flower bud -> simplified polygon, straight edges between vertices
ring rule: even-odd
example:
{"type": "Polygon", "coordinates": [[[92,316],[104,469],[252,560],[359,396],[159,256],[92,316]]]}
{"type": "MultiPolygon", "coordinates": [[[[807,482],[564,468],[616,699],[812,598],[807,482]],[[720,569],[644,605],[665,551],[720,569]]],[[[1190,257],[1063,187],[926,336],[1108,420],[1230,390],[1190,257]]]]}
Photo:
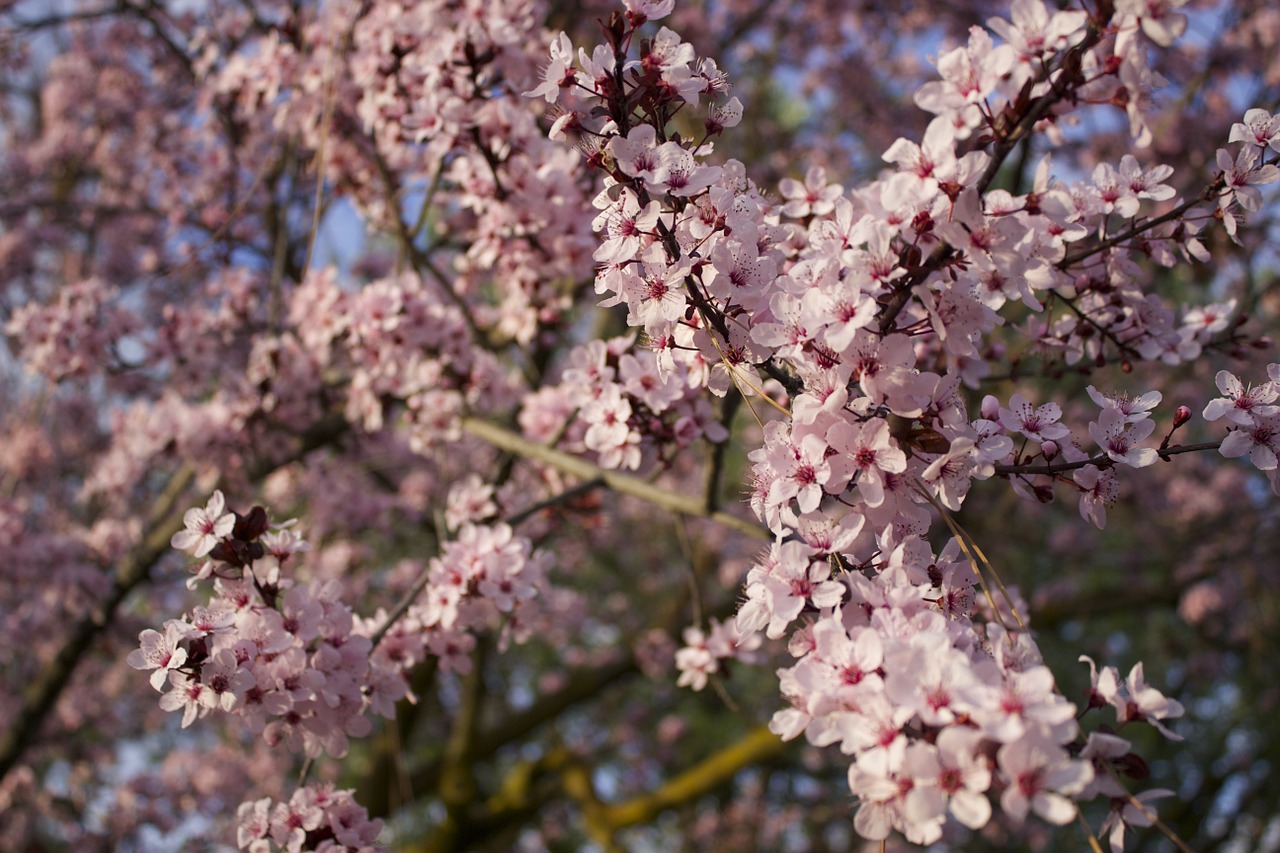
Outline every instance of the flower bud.
{"type": "Polygon", "coordinates": [[[998,420],[999,414],[1000,404],[998,399],[992,395],[985,395],[982,401],[980,411],[982,418],[993,421],[998,420]]]}
{"type": "Polygon", "coordinates": [[[1053,440],[1047,440],[1040,445],[1041,452],[1046,462],[1050,462],[1059,455],[1060,448],[1057,442],[1053,440]]]}
{"type": "Polygon", "coordinates": [[[1150,773],[1148,764],[1141,756],[1133,752],[1130,752],[1113,762],[1114,767],[1128,777],[1138,780],[1143,780],[1149,777],[1150,773]]]}
{"type": "Polygon", "coordinates": [[[1192,418],[1192,412],[1187,406],[1183,405],[1178,407],[1175,413],[1173,425],[1175,429],[1187,423],[1192,418]]]}

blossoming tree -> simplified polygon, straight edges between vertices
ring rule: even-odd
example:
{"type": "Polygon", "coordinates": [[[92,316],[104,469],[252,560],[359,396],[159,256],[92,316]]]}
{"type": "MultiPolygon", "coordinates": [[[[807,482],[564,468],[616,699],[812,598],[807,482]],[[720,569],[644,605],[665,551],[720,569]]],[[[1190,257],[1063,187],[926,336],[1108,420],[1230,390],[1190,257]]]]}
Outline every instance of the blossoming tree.
{"type": "Polygon", "coordinates": [[[1038,0],[882,9],[876,3],[546,4],[532,0],[122,3],[16,3],[4,11],[0,251],[7,336],[0,522],[5,549],[0,747],[0,845],[9,848],[420,850],[753,846],[762,849],[936,844],[984,849],[1022,837],[1067,849],[1275,842],[1275,773],[1261,759],[1280,739],[1248,667],[1277,624],[1268,547],[1280,485],[1280,363],[1269,362],[1271,185],[1280,180],[1280,15],[1265,4],[1106,0],[1052,8],[1038,0]]]}

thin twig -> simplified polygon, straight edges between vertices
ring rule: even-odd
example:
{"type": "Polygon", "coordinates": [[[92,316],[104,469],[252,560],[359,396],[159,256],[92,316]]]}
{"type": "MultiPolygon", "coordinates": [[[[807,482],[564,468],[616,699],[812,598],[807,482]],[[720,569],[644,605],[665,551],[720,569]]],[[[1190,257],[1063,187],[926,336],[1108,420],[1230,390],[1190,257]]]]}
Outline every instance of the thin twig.
{"type": "MultiPolygon", "coordinates": [[[[993,468],[998,475],[1013,475],[1034,474],[1051,475],[1079,469],[1091,465],[1102,467],[1110,467],[1116,463],[1106,454],[1098,454],[1088,459],[1072,462],[1019,465],[997,465],[993,468]]],[[[1161,460],[1170,461],[1170,457],[1185,453],[1219,449],[1222,441],[1176,446],[1156,450],[1161,460]]]]}
{"type": "Polygon", "coordinates": [[[502,450],[549,465],[561,471],[586,480],[599,478],[612,490],[687,516],[706,518],[758,539],[769,541],[774,537],[768,530],[749,520],[720,511],[706,512],[702,496],[677,494],[638,477],[606,469],[571,454],[532,441],[514,432],[476,417],[464,417],[461,426],[464,431],[502,450]]]}

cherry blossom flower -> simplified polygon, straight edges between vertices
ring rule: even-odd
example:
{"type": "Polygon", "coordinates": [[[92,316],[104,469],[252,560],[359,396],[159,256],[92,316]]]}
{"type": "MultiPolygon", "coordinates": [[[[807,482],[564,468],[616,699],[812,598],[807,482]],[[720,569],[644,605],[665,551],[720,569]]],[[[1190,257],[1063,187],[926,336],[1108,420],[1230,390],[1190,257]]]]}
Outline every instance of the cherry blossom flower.
{"type": "Polygon", "coordinates": [[[1175,795],[1174,791],[1162,787],[1141,792],[1134,797],[1138,803],[1131,802],[1127,797],[1123,799],[1117,798],[1112,800],[1112,808],[1100,827],[1098,834],[1107,838],[1112,853],[1123,853],[1125,832],[1128,827],[1151,827],[1155,820],[1155,811],[1148,805],[1151,801],[1175,795]]]}
{"type": "Polygon", "coordinates": [[[253,673],[242,668],[234,652],[228,649],[223,649],[215,654],[201,669],[201,681],[208,689],[200,694],[200,700],[211,708],[220,708],[224,711],[232,711],[243,702],[245,693],[257,684],[253,673]]]}
{"type": "Polygon", "coordinates": [[[971,829],[981,829],[991,818],[991,805],[985,794],[991,783],[991,772],[986,758],[980,755],[981,737],[975,730],[958,727],[947,727],[939,735],[937,741],[937,788],[948,796],[947,806],[950,812],[960,823],[971,829]]]}
{"type": "Polygon", "coordinates": [[[1021,394],[1016,394],[1011,397],[1009,409],[1000,408],[999,421],[1005,429],[1022,434],[1031,439],[1039,442],[1063,439],[1070,434],[1069,427],[1058,422],[1062,415],[1061,408],[1055,403],[1048,403],[1034,408],[1021,394]]]}
{"type": "Polygon", "coordinates": [[[1053,675],[1046,666],[1038,665],[1021,672],[1007,672],[996,685],[976,683],[961,694],[966,702],[975,708],[975,718],[984,734],[993,740],[1008,743],[1022,737],[1029,731],[1051,733],[1060,741],[1063,735],[1069,739],[1076,729],[1074,722],[1075,708],[1054,691],[1053,675]]]}
{"type": "Polygon", "coordinates": [[[1106,508],[1115,502],[1119,490],[1114,468],[1100,469],[1092,464],[1084,466],[1073,473],[1073,479],[1076,485],[1081,491],[1079,506],[1080,514],[1084,519],[1093,523],[1100,529],[1104,528],[1106,523],[1106,508]]]}
{"type": "Polygon", "coordinates": [[[749,635],[765,628],[769,639],[777,639],[808,603],[818,608],[835,606],[843,595],[843,588],[839,583],[830,579],[831,570],[824,560],[812,560],[812,549],[801,542],[792,541],[772,546],[768,562],[751,569],[746,589],[747,601],[739,610],[735,626],[740,634],[749,635]]]}
{"type": "Polygon", "coordinates": [[[781,211],[784,216],[801,219],[811,216],[822,216],[834,210],[834,201],[843,193],[843,188],[838,184],[828,184],[825,170],[815,165],[808,170],[803,183],[791,178],[783,178],[779,183],[779,191],[786,201],[781,211]]]}
{"type": "Polygon", "coordinates": [[[887,422],[882,419],[874,419],[860,426],[843,420],[828,432],[828,444],[841,455],[832,459],[832,477],[837,482],[848,482],[851,476],[856,476],[859,492],[868,506],[877,507],[884,501],[884,477],[888,474],[906,471],[906,455],[891,438],[887,422]]]}
{"type": "Polygon", "coordinates": [[[1164,726],[1162,720],[1180,717],[1184,714],[1183,706],[1177,701],[1164,696],[1160,691],[1145,682],[1143,664],[1139,661],[1131,670],[1124,684],[1124,691],[1112,697],[1111,702],[1117,709],[1117,717],[1122,724],[1132,720],[1139,720],[1149,723],[1168,739],[1177,741],[1184,739],[1164,726]]]}
{"type": "Polygon", "coordinates": [[[994,91],[1001,78],[1010,71],[1016,59],[1013,48],[1008,45],[994,47],[988,33],[979,27],[972,27],[967,46],[953,49],[938,58],[937,65],[942,81],[925,83],[916,93],[915,103],[923,109],[949,118],[954,115],[957,128],[974,128],[982,119],[977,105],[994,91]]]}
{"type": "Polygon", "coordinates": [[[1245,142],[1261,147],[1270,147],[1280,151],[1280,116],[1273,116],[1265,110],[1257,108],[1246,110],[1242,121],[1232,125],[1228,142],[1245,142]]]}
{"type": "Polygon", "coordinates": [[[762,644],[759,634],[744,636],[739,633],[733,620],[723,622],[713,617],[710,624],[709,634],[696,627],[687,627],[683,635],[686,645],[676,652],[676,667],[681,673],[676,686],[689,686],[696,691],[702,690],[706,685],[709,676],[720,671],[721,661],[732,658],[753,663],[757,658],[755,651],[762,644]]]}
{"type": "Polygon", "coordinates": [[[142,670],[154,669],[150,677],[151,687],[161,692],[171,670],[176,671],[186,663],[188,651],[179,644],[186,636],[178,620],[168,620],[165,624],[163,634],[152,629],[145,629],[139,636],[141,647],[130,652],[126,660],[131,667],[142,670]]]}
{"type": "Polygon", "coordinates": [[[493,501],[494,491],[492,486],[483,482],[479,475],[473,473],[451,487],[448,494],[445,512],[446,528],[455,532],[464,522],[481,522],[498,513],[498,505],[493,501]]]}
{"type": "Polygon", "coordinates": [[[1225,457],[1234,458],[1248,453],[1252,464],[1260,470],[1269,472],[1278,469],[1277,455],[1280,451],[1280,416],[1273,415],[1264,417],[1256,417],[1253,425],[1246,427],[1237,427],[1228,433],[1218,451],[1225,457]]]}
{"type": "Polygon", "coordinates": [[[204,716],[211,706],[205,698],[206,687],[186,674],[175,670],[169,670],[168,677],[170,686],[174,688],[160,697],[159,706],[166,711],[183,710],[181,728],[188,728],[198,716],[204,716]]]}
{"type": "Polygon", "coordinates": [[[997,755],[998,766],[1008,784],[1000,798],[1002,810],[1016,821],[1021,821],[1032,811],[1048,822],[1059,825],[1067,824],[1075,815],[1077,810],[1069,795],[1081,792],[1094,775],[1090,763],[1070,759],[1066,751],[1038,730],[1032,729],[1020,738],[1001,747],[997,755]]]}
{"type": "Polygon", "coordinates": [[[1116,11],[1122,14],[1121,29],[1131,29],[1140,26],[1144,34],[1154,42],[1163,47],[1168,47],[1183,34],[1187,25],[1187,15],[1174,11],[1185,4],[1187,0],[1117,0],[1116,11]]]}
{"type": "Polygon", "coordinates": [[[1227,329],[1237,306],[1237,302],[1234,298],[1222,303],[1217,303],[1194,307],[1186,312],[1183,322],[1183,329],[1193,330],[1197,339],[1207,341],[1213,336],[1227,329]]]}
{"type": "Polygon", "coordinates": [[[562,32],[550,43],[550,61],[543,72],[541,85],[532,90],[523,93],[525,97],[542,97],[548,104],[555,103],[563,89],[573,86],[577,80],[577,72],[573,65],[573,46],[567,34],[562,32]]]}
{"type": "Polygon", "coordinates": [[[1103,667],[1100,671],[1091,657],[1082,654],[1077,660],[1087,663],[1090,669],[1090,685],[1088,697],[1088,708],[1101,707],[1112,702],[1118,694],[1119,688],[1118,671],[1113,667],[1103,667]]]}
{"type": "Polygon", "coordinates": [[[1240,426],[1252,428],[1258,417],[1269,417],[1280,412],[1280,406],[1272,404],[1280,395],[1280,391],[1273,382],[1247,387],[1233,374],[1225,370],[1220,370],[1214,379],[1223,396],[1210,401],[1201,414],[1205,420],[1211,422],[1223,417],[1240,426]]]}
{"type": "Polygon", "coordinates": [[[235,522],[235,515],[229,512],[224,512],[225,504],[221,491],[215,491],[203,509],[195,508],[188,510],[184,516],[185,529],[174,534],[170,544],[176,549],[189,552],[196,558],[204,557],[211,552],[220,540],[230,535],[235,522]]]}
{"type": "Polygon", "coordinates": [[[906,746],[900,741],[894,746],[873,749],[861,754],[849,771],[849,788],[860,796],[861,805],[854,821],[855,830],[864,838],[877,841],[887,837],[891,829],[898,829],[912,844],[929,845],[940,839],[945,817],[945,798],[932,782],[935,763],[931,759],[932,748],[924,744],[906,746]]]}
{"type": "Polygon", "coordinates": [[[1086,390],[1092,400],[1103,409],[1114,408],[1124,415],[1127,423],[1135,423],[1149,417],[1150,413],[1162,400],[1162,394],[1157,391],[1148,392],[1132,398],[1128,394],[1122,393],[1107,395],[1098,391],[1093,385],[1089,385],[1086,390]]]}
{"type": "Polygon", "coordinates": [[[669,16],[674,8],[675,0],[622,0],[633,27],[638,28],[645,22],[660,19],[669,16]]]}
{"type": "Polygon", "coordinates": [[[1173,187],[1162,182],[1173,174],[1173,167],[1166,165],[1161,165],[1145,170],[1138,164],[1136,157],[1127,153],[1121,159],[1118,170],[1121,179],[1127,182],[1127,188],[1137,199],[1149,199],[1157,201],[1164,201],[1174,198],[1176,191],[1173,187]]]}
{"type": "Polygon", "coordinates": [[[1154,463],[1158,458],[1157,450],[1150,448],[1139,448],[1134,445],[1148,437],[1154,431],[1155,421],[1148,419],[1131,424],[1125,414],[1117,409],[1109,407],[1101,411],[1098,421],[1089,423],[1090,435],[1112,461],[1138,468],[1145,467],[1154,463]]]}
{"type": "Polygon", "coordinates": [[[704,123],[707,134],[711,136],[721,134],[724,130],[735,127],[741,122],[744,110],[742,103],[736,96],[721,104],[713,105],[709,110],[704,123]]]}
{"type": "Polygon", "coordinates": [[[1012,0],[1009,21],[996,17],[989,18],[986,24],[1016,51],[1020,67],[1016,74],[1019,83],[1028,78],[1035,70],[1033,63],[1049,51],[1059,50],[1076,42],[1083,34],[1083,28],[1087,19],[1087,13],[1077,10],[1060,10],[1051,16],[1041,0],[1012,0]]]}
{"type": "Polygon", "coordinates": [[[1130,182],[1108,163],[1099,163],[1095,168],[1093,175],[1094,189],[1100,202],[1102,211],[1106,214],[1113,213],[1127,219],[1135,217],[1140,209],[1140,202],[1130,187],[1130,182]]]}
{"type": "Polygon", "coordinates": [[[1260,149],[1252,146],[1241,147],[1234,160],[1226,149],[1218,149],[1216,156],[1217,164],[1222,173],[1225,188],[1219,199],[1219,208],[1223,216],[1223,224],[1234,239],[1236,232],[1236,222],[1229,209],[1234,202],[1246,211],[1258,210],[1263,202],[1258,185],[1273,183],[1280,179],[1280,168],[1272,163],[1258,164],[1260,149]]]}

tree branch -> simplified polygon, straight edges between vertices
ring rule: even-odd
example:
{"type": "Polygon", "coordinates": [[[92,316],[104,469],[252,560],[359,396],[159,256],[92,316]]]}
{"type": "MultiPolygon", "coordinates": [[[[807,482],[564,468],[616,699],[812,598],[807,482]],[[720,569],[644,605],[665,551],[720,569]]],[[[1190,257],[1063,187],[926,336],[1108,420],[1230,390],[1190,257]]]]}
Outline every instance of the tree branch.
{"type": "Polygon", "coordinates": [[[462,430],[502,450],[546,464],[563,472],[587,480],[599,479],[610,489],[686,516],[706,518],[758,539],[768,541],[774,538],[768,530],[748,520],[720,511],[708,512],[701,496],[676,494],[637,477],[606,469],[575,456],[529,440],[518,434],[490,422],[474,417],[464,417],[462,421],[462,430]]]}
{"type": "MultiPolygon", "coordinates": [[[[1089,465],[1108,468],[1116,463],[1107,454],[1099,454],[1088,459],[1072,462],[1020,465],[994,465],[996,474],[1005,475],[1017,475],[1030,474],[1053,475],[1082,468],[1089,465]]],[[[1160,458],[1168,462],[1172,456],[1185,453],[1219,449],[1222,441],[1186,445],[1177,445],[1166,448],[1158,448],[1157,452],[1160,458]]]]}
{"type": "Polygon", "coordinates": [[[151,568],[169,550],[171,533],[181,525],[187,507],[184,496],[195,479],[194,469],[185,466],[172,476],[148,513],[143,539],[118,563],[109,591],[100,607],[83,618],[73,627],[70,637],[53,659],[23,693],[18,711],[0,738],[0,780],[6,775],[36,738],[39,729],[68,683],[81,658],[89,651],[98,635],[109,625],[117,608],[132,590],[148,578],[151,568]]]}
{"type": "Polygon", "coordinates": [[[654,791],[621,803],[601,807],[587,818],[595,825],[592,830],[606,833],[610,836],[618,830],[649,821],[664,811],[692,801],[725,785],[744,768],[776,756],[787,748],[787,744],[765,726],[758,726],[735,743],[704,759],[665,783],[654,791]]]}
{"type": "MultiPolygon", "coordinates": [[[[93,646],[95,640],[110,624],[118,607],[131,592],[149,579],[152,569],[169,550],[172,533],[180,528],[188,505],[184,497],[196,478],[194,470],[184,465],[169,480],[147,514],[142,539],[117,563],[110,590],[100,608],[83,617],[72,629],[69,639],[23,694],[20,706],[8,728],[0,736],[0,779],[4,778],[30,746],[36,743],[39,729],[67,685],[79,661],[93,646]]],[[[345,421],[340,418],[323,419],[304,436],[298,451],[285,460],[257,467],[249,472],[250,479],[256,480],[273,470],[333,441],[345,428],[345,421]]]]}

